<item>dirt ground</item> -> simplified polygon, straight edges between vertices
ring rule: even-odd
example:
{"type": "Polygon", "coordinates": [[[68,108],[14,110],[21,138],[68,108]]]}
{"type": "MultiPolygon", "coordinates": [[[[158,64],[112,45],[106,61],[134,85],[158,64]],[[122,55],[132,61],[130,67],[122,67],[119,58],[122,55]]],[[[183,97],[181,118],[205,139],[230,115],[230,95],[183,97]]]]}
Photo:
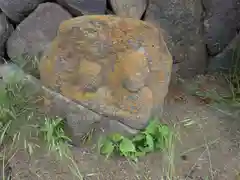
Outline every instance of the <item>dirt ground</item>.
{"type": "MultiPolygon", "coordinates": [[[[166,99],[164,118],[164,122],[168,122],[171,126],[175,125],[178,133],[178,141],[175,145],[176,149],[174,155],[175,177],[171,179],[196,180],[239,180],[238,173],[240,169],[240,156],[239,152],[240,136],[240,117],[236,115],[232,117],[223,110],[211,105],[203,103],[199,98],[194,97],[188,93],[187,88],[193,86],[196,81],[192,81],[188,80],[181,83],[172,83],[170,87],[168,96],[166,99]]],[[[167,169],[167,162],[164,158],[163,153],[155,153],[141,159],[137,166],[131,165],[126,159],[118,158],[111,158],[107,160],[103,157],[99,156],[94,145],[90,147],[74,148],[73,151],[74,157],[82,174],[86,180],[161,180],[165,174],[163,169],[167,169]]],[[[11,162],[13,170],[14,180],[75,180],[64,163],[59,163],[49,156],[41,154],[37,157],[29,159],[24,152],[18,152],[11,162]]],[[[222,91],[227,85],[217,80],[209,78],[204,78],[205,88],[216,88],[222,91]]]]}

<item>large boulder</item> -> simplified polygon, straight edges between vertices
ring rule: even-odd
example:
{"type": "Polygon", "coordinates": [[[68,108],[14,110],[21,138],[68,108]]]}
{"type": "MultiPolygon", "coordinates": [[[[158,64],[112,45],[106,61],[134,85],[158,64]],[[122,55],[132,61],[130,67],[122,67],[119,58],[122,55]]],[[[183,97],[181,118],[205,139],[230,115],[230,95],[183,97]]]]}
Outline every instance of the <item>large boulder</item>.
{"type": "Polygon", "coordinates": [[[203,11],[202,6],[200,0],[190,0],[186,2],[173,0],[149,0],[149,5],[145,17],[145,21],[150,22],[158,26],[164,32],[167,45],[173,57],[174,63],[179,63],[179,69],[178,73],[184,77],[191,77],[196,74],[203,73],[206,67],[207,57],[206,49],[205,44],[203,40],[203,30],[202,15],[203,11]]]}
{"type": "Polygon", "coordinates": [[[104,117],[121,122],[126,125],[135,129],[140,129],[144,127],[151,116],[160,116],[162,111],[165,96],[168,91],[168,86],[170,78],[172,63],[172,59],[160,32],[157,28],[150,24],[142,21],[129,18],[123,18],[115,16],[100,15],[92,16],[79,17],[63,22],[59,29],[58,35],[53,42],[51,46],[40,61],[40,74],[43,85],[52,90],[78,103],[104,117]]]}
{"type": "Polygon", "coordinates": [[[57,2],[67,9],[73,16],[87,15],[96,14],[104,14],[106,9],[106,0],[80,0],[82,1],[76,0],[57,0],[57,2]]]}
{"type": "Polygon", "coordinates": [[[122,1],[116,0],[110,0],[110,1],[112,8],[116,15],[123,17],[130,17],[138,19],[141,19],[143,15],[146,10],[148,1],[146,0],[120,0],[122,1]]]}
{"type": "Polygon", "coordinates": [[[203,0],[203,4],[205,8],[206,14],[205,21],[204,19],[204,24],[205,38],[209,54],[211,55],[215,55],[223,50],[228,44],[235,36],[239,28],[240,18],[240,1],[238,0],[203,0]]]}
{"type": "Polygon", "coordinates": [[[0,9],[12,20],[16,22],[20,22],[21,21],[26,17],[41,3],[45,1],[46,0],[0,0],[0,9]]]}
{"type": "Polygon", "coordinates": [[[5,46],[6,42],[13,31],[14,29],[12,25],[8,22],[7,18],[4,13],[0,13],[0,56],[4,56],[5,52],[5,46]]]}
{"type": "Polygon", "coordinates": [[[20,24],[12,34],[8,40],[7,45],[7,52],[9,57],[12,58],[18,57],[24,54],[25,55],[33,56],[37,55],[42,52],[47,48],[49,44],[55,37],[60,24],[63,21],[71,18],[71,16],[68,12],[63,9],[58,5],[53,3],[44,3],[39,5],[37,9],[32,13],[23,21],[20,24]]]}
{"type": "Polygon", "coordinates": [[[229,72],[234,69],[237,71],[239,71],[240,67],[240,34],[238,34],[228,45],[223,51],[215,56],[211,57],[209,60],[208,71],[211,72],[229,72]]]}

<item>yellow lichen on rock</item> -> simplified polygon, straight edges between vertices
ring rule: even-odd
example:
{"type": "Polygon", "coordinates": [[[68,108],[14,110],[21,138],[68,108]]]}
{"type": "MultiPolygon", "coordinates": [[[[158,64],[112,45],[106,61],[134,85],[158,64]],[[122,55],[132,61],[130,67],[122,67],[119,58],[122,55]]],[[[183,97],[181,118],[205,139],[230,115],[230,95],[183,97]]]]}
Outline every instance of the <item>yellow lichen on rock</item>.
{"type": "Polygon", "coordinates": [[[104,114],[115,116],[128,122],[136,121],[135,124],[145,122],[152,115],[153,109],[162,106],[165,95],[167,94],[171,71],[172,59],[170,54],[159,30],[152,25],[139,20],[128,18],[123,18],[112,16],[103,15],[101,16],[85,16],[79,17],[63,22],[60,27],[58,35],[53,42],[51,47],[45,54],[40,63],[40,68],[41,80],[44,85],[74,101],[80,103],[104,114]]]}

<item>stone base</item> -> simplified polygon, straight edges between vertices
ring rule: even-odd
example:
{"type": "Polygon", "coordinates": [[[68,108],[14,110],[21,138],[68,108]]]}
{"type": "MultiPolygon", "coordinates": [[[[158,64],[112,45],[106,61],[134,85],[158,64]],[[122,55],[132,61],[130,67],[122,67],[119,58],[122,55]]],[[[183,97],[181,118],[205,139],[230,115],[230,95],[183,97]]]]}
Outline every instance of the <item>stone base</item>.
{"type": "Polygon", "coordinates": [[[108,133],[119,133],[125,135],[132,135],[137,133],[138,131],[127,126],[116,120],[112,119],[108,119],[108,118],[93,111],[88,109],[81,105],[72,101],[58,93],[54,92],[47,88],[41,85],[40,81],[32,76],[26,74],[20,69],[16,65],[10,64],[6,64],[1,66],[0,67],[0,74],[5,81],[8,82],[13,79],[11,77],[17,77],[16,81],[24,80],[31,85],[31,88],[37,89],[39,92],[44,94],[44,105],[46,112],[50,115],[58,116],[66,119],[67,124],[71,134],[74,141],[79,139],[93,128],[96,128],[96,123],[98,128],[102,128],[108,133]]]}

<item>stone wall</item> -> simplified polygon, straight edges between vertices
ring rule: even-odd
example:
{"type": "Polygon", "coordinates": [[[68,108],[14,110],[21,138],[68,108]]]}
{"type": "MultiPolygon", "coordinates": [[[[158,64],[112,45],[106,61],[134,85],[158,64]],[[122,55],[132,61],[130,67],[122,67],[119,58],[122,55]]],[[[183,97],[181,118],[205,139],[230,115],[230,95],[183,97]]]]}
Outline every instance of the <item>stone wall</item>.
{"type": "Polygon", "coordinates": [[[231,65],[231,53],[223,54],[228,50],[225,50],[238,33],[240,25],[240,0],[160,0],[123,0],[119,1],[115,0],[52,0],[49,2],[46,0],[0,0],[0,55],[2,60],[17,57],[23,54],[31,55],[35,55],[44,51],[57,34],[57,29],[62,21],[78,16],[93,14],[114,14],[124,17],[130,17],[143,20],[154,24],[161,29],[165,36],[165,40],[173,57],[175,70],[184,77],[191,77],[197,74],[206,72],[206,70],[215,71],[222,69],[228,69],[231,65]]]}
{"type": "MultiPolygon", "coordinates": [[[[74,134],[78,136],[85,132],[93,123],[106,122],[111,130],[115,129],[133,134],[146,125],[149,117],[154,114],[161,114],[164,102],[164,98],[167,92],[173,62],[177,75],[187,78],[210,71],[216,71],[230,68],[233,54],[240,41],[238,33],[240,26],[240,9],[239,0],[114,0],[53,0],[49,2],[45,0],[0,0],[0,56],[3,63],[12,59],[22,60],[28,62],[32,58],[17,58],[23,56],[41,56],[40,69],[42,88],[48,99],[50,111],[58,111],[57,115],[65,117],[74,134]],[[130,109],[133,107],[144,110],[140,113],[135,113],[135,109],[130,109]],[[117,70],[110,72],[112,63],[117,70]],[[100,16],[105,14],[114,14],[118,16],[100,16]],[[115,58],[122,61],[110,61],[115,58]],[[89,96],[84,100],[87,91],[89,96]],[[83,64],[79,68],[80,59],[83,64]],[[85,17],[71,19],[77,16],[85,17]],[[85,86],[80,91],[79,86],[85,86]],[[128,109],[121,110],[126,105],[128,109]],[[97,16],[85,16],[83,15],[99,15],[97,16]],[[96,102],[100,102],[99,109],[96,102]],[[141,63],[146,61],[147,66],[141,63]],[[78,73],[82,73],[80,79],[78,73]],[[105,104],[104,109],[100,106],[105,104]],[[123,99],[130,96],[130,99],[123,99]],[[141,121],[136,121],[140,117],[141,121]]],[[[0,74],[11,71],[0,67],[0,74]]]]}

